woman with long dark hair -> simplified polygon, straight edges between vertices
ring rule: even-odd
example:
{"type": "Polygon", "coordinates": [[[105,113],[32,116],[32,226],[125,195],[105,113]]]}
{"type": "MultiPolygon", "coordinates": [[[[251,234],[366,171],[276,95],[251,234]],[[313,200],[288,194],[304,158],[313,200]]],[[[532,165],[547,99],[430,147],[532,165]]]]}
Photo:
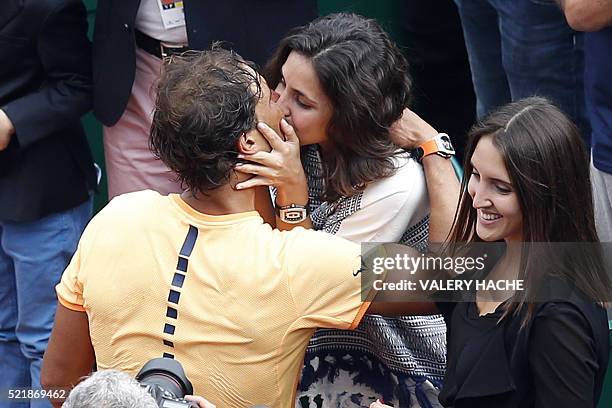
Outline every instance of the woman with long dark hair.
{"type": "MultiPolygon", "coordinates": [[[[399,147],[395,141],[402,139],[401,147],[413,148],[430,139],[445,138],[406,108],[409,103],[411,88],[407,62],[398,48],[375,21],[355,14],[335,14],[318,19],[289,33],[281,42],[265,70],[266,80],[275,93],[276,103],[283,109],[286,122],[280,127],[286,134],[286,141],[265,127],[260,128],[275,149],[270,153],[260,152],[244,159],[250,160],[236,169],[256,176],[238,186],[244,188],[260,185],[276,186],[277,229],[289,229],[298,226],[320,230],[358,242],[401,242],[422,249],[431,241],[439,242],[445,238],[450,228],[458,194],[459,185],[449,160],[453,148],[442,151],[434,149],[420,163],[414,156],[399,147]],[[298,222],[287,218],[285,210],[291,211],[298,222]],[[305,218],[306,208],[311,215],[305,218]]],[[[314,335],[308,349],[298,398],[301,406],[312,406],[318,402],[326,406],[340,406],[346,401],[366,405],[382,394],[389,401],[405,403],[410,400],[435,401],[445,365],[445,327],[441,316],[387,318],[368,316],[355,332],[320,330],[314,335]]]]}
{"type": "MultiPolygon", "coordinates": [[[[451,251],[480,243],[502,243],[503,249],[483,276],[490,281],[507,280],[524,282],[524,290],[517,290],[501,298],[482,291],[473,291],[467,301],[436,303],[448,326],[448,364],[443,388],[439,396],[442,406],[455,408],[502,407],[552,407],[556,408],[595,407],[599,399],[608,362],[609,345],[607,315],[602,303],[610,298],[610,283],[595,228],[588,156],[576,126],[558,109],[544,99],[534,97],[512,103],[498,110],[472,129],[465,159],[465,172],[460,203],[448,245],[451,251]]],[[[371,407],[383,407],[379,402],[371,407]]]]}

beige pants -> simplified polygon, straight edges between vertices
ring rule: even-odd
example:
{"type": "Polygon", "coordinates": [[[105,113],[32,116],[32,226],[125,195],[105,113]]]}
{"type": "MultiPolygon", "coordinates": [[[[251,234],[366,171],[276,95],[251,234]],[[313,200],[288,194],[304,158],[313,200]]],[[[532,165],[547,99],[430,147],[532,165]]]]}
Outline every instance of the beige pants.
{"type": "Polygon", "coordinates": [[[138,48],[136,48],[136,70],[135,79],[126,109],[119,121],[113,127],[104,127],[104,144],[109,200],[120,194],[147,189],[155,190],[162,194],[166,194],[181,191],[180,185],[175,181],[175,175],[159,160],[155,159],[149,148],[149,133],[151,125],[155,98],[155,84],[159,77],[162,64],[161,60],[138,48]]]}

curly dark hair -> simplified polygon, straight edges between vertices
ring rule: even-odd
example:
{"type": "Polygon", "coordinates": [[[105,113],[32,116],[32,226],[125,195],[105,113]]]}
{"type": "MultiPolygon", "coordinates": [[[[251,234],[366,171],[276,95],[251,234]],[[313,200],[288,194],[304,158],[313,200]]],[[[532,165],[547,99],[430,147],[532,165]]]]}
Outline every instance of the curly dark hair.
{"type": "Polygon", "coordinates": [[[215,47],[208,51],[191,51],[173,58],[166,64],[157,88],[157,96],[150,136],[150,146],[153,153],[175,172],[182,185],[194,193],[214,189],[227,183],[232,170],[237,161],[237,141],[241,134],[254,128],[256,124],[255,108],[261,95],[260,80],[252,63],[244,60],[235,53],[215,47]]]}
{"type": "Polygon", "coordinates": [[[408,72],[408,63],[399,49],[376,21],[356,14],[340,13],[322,17],[306,25],[292,30],[281,42],[265,69],[264,74],[271,88],[275,88],[282,79],[281,69],[291,52],[295,51],[310,59],[323,90],[332,102],[334,110],[327,132],[334,152],[325,155],[326,183],[326,199],[332,200],[342,196],[349,196],[364,188],[370,182],[390,175],[396,170],[392,157],[397,148],[390,139],[388,130],[391,124],[401,117],[403,109],[409,104],[411,93],[411,82],[408,72]]]}

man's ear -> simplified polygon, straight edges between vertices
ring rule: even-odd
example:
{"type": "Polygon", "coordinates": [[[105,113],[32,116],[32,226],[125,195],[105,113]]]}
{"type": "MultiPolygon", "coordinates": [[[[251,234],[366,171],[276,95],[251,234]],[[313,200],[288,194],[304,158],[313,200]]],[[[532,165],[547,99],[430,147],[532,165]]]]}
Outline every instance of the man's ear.
{"type": "Polygon", "coordinates": [[[249,131],[242,134],[239,138],[237,142],[237,148],[239,153],[244,154],[252,154],[261,151],[270,152],[271,148],[263,135],[256,129],[253,129],[249,131]]]}
{"type": "Polygon", "coordinates": [[[244,132],[239,138],[237,142],[237,146],[239,153],[244,154],[252,154],[260,150],[260,146],[258,146],[256,136],[255,138],[256,128],[247,132],[244,132]]]}

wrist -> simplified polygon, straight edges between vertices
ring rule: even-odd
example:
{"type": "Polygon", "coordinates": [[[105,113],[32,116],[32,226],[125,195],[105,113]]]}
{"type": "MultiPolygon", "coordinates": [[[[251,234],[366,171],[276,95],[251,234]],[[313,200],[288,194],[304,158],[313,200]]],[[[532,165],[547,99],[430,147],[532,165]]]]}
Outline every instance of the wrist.
{"type": "Polygon", "coordinates": [[[430,127],[422,130],[417,133],[418,137],[419,135],[418,141],[418,145],[420,145],[434,138],[440,134],[442,132],[439,132],[435,129],[432,127],[430,127]]]}
{"type": "Polygon", "coordinates": [[[305,205],[308,201],[308,189],[305,177],[304,179],[290,185],[278,186],[277,189],[276,201],[276,205],[282,206],[286,206],[292,204],[305,205]]]}
{"type": "Polygon", "coordinates": [[[417,146],[419,146],[433,139],[440,134],[440,133],[435,130],[435,129],[431,128],[426,131],[420,132],[418,133],[419,137],[417,141],[417,146]]]}
{"type": "Polygon", "coordinates": [[[284,194],[277,190],[277,194],[275,202],[275,206],[286,206],[294,204],[305,206],[308,201],[308,194],[294,194],[290,193],[284,194]]]}
{"type": "Polygon", "coordinates": [[[425,156],[421,159],[421,163],[423,164],[434,165],[447,165],[449,162],[450,157],[446,157],[438,155],[439,154],[432,154],[425,156]]]}

